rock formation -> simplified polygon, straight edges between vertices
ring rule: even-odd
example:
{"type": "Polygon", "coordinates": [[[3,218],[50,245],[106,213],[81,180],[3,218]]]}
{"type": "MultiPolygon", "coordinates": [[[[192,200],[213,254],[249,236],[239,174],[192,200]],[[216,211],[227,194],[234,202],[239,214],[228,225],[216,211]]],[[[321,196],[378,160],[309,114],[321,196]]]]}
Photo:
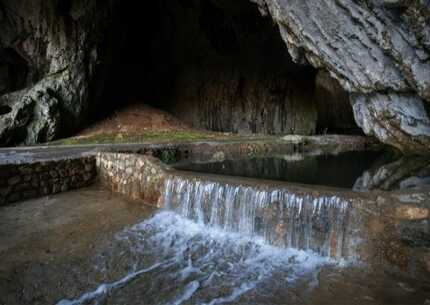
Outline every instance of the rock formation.
{"type": "MultiPolygon", "coordinates": [[[[356,121],[366,134],[374,136],[406,153],[430,154],[430,1],[423,0],[249,0],[255,3],[266,18],[271,17],[276,24],[294,62],[326,71],[350,94],[350,100],[356,121]]],[[[49,141],[58,136],[71,134],[75,129],[83,126],[90,115],[97,107],[113,54],[113,42],[122,28],[115,18],[114,7],[127,4],[114,0],[103,2],[92,0],[0,0],[0,144],[7,145],[49,141]]],[[[219,9],[241,10],[244,2],[254,6],[248,1],[237,1],[237,5],[224,0],[189,0],[189,7],[199,2],[210,2],[219,9]]],[[[316,122],[306,122],[304,132],[309,133],[315,129],[316,122]]],[[[312,110],[309,115],[302,116],[308,121],[316,120],[312,110]]],[[[260,122],[263,127],[256,131],[265,131],[274,127],[260,122]]],[[[216,35],[229,35],[231,32],[217,30],[216,35]]],[[[152,6],[142,4],[141,10],[150,10],[152,6]]],[[[199,91],[205,99],[211,91],[199,91]]],[[[275,114],[267,114],[266,120],[274,120],[275,114]]],[[[240,122],[235,122],[234,127],[240,131],[240,122]]],[[[220,47],[228,47],[228,40],[220,47]]],[[[289,132],[286,128],[276,132],[289,132]]]]}
{"type": "Polygon", "coordinates": [[[324,70],[319,70],[315,82],[316,87],[315,90],[315,100],[317,103],[317,108],[318,118],[317,125],[318,133],[356,133],[358,128],[355,122],[352,108],[350,104],[348,92],[343,89],[337,80],[332,78],[328,72],[324,70]]]}
{"type": "Polygon", "coordinates": [[[276,22],[293,58],[297,62],[325,69],[342,84],[346,90],[353,93],[351,100],[357,122],[367,134],[375,136],[385,143],[395,146],[404,152],[429,153],[430,121],[428,115],[428,105],[430,98],[430,2],[425,0],[404,1],[400,0],[313,0],[306,1],[296,0],[252,0],[258,4],[262,13],[266,15],[270,14],[276,22]]]}
{"type": "Polygon", "coordinates": [[[97,72],[106,50],[103,46],[112,8],[110,2],[104,2],[77,0],[72,1],[64,0],[1,0],[0,5],[0,80],[7,79],[0,87],[0,104],[5,110],[0,115],[0,144],[5,145],[25,143],[29,144],[49,141],[62,134],[67,134],[82,125],[90,107],[90,100],[98,93],[94,89],[97,72]]]}

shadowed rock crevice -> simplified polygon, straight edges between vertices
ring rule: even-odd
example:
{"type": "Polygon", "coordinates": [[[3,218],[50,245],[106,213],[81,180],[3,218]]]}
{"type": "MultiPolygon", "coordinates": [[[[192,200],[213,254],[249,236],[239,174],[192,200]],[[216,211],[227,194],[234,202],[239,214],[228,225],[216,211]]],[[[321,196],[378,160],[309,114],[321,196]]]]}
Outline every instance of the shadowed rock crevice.
{"type": "Polygon", "coordinates": [[[315,97],[317,104],[318,117],[317,124],[317,133],[320,134],[330,133],[353,134],[358,134],[362,132],[355,122],[355,120],[350,102],[350,94],[342,88],[338,81],[330,76],[328,72],[324,70],[319,70],[316,79],[315,97]]]}
{"type": "Polygon", "coordinates": [[[22,89],[26,86],[28,73],[28,64],[25,59],[20,56],[16,51],[10,48],[6,48],[2,50],[0,48],[0,95],[5,93],[22,89]]]}

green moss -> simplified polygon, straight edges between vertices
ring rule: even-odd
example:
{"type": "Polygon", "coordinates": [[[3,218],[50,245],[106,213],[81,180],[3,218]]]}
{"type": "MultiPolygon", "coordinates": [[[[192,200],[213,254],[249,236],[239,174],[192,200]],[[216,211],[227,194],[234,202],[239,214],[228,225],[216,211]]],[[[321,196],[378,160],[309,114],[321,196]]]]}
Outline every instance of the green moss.
{"type": "Polygon", "coordinates": [[[177,159],[176,151],[168,150],[166,150],[162,152],[160,158],[161,161],[167,164],[171,164],[177,162],[178,157],[177,159]]]}
{"type": "Polygon", "coordinates": [[[74,137],[51,142],[50,145],[71,145],[94,144],[111,144],[132,143],[155,142],[159,143],[162,142],[187,141],[210,140],[230,138],[232,136],[227,136],[222,134],[208,133],[193,131],[180,131],[178,132],[147,132],[140,134],[101,134],[85,137],[74,137]]]}

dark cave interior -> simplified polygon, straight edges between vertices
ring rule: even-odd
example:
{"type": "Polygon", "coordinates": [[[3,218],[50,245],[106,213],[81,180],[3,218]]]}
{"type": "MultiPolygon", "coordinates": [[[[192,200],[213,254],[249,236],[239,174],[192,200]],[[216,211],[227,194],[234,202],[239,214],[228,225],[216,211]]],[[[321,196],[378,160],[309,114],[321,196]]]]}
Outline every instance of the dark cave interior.
{"type": "Polygon", "coordinates": [[[293,63],[286,46],[272,20],[261,16],[257,6],[246,0],[229,1],[225,0],[161,0],[149,2],[136,1],[120,4],[115,28],[114,49],[111,66],[98,115],[104,116],[129,103],[141,102],[166,110],[194,127],[216,131],[240,133],[288,134],[356,133],[358,128],[354,121],[348,95],[331,79],[310,66],[303,66],[293,63]]]}
{"type": "Polygon", "coordinates": [[[17,52],[10,48],[0,49],[0,95],[6,93],[16,91],[25,88],[27,81],[29,72],[28,69],[28,64],[17,52]]]}

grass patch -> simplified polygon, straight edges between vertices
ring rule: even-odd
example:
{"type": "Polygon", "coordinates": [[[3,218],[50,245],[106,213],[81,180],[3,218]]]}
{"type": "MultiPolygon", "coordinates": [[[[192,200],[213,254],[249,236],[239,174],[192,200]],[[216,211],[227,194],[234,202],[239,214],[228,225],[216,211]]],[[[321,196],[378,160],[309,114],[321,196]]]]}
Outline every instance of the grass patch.
{"type": "Polygon", "coordinates": [[[119,144],[132,143],[155,142],[157,143],[164,142],[210,140],[217,140],[235,137],[232,135],[228,135],[220,133],[211,133],[195,131],[167,131],[165,132],[147,132],[140,134],[100,134],[82,137],[73,137],[59,140],[49,143],[49,145],[72,145],[95,144],[119,144]]]}

